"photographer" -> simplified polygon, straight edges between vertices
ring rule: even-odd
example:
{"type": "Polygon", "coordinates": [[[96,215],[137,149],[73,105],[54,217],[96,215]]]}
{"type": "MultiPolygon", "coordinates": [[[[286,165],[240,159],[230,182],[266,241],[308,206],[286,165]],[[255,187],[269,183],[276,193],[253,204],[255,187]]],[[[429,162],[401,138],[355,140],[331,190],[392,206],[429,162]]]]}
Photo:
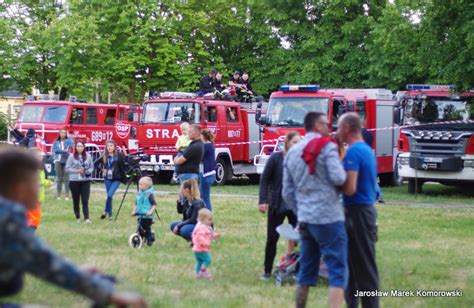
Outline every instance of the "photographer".
{"type": "Polygon", "coordinates": [[[124,158],[122,154],[118,150],[115,141],[109,140],[106,144],[106,149],[102,156],[100,160],[97,160],[96,167],[102,167],[104,176],[104,183],[106,188],[107,196],[104,212],[102,213],[100,217],[102,220],[109,216],[109,220],[112,220],[112,207],[113,197],[115,193],[119,187],[122,179],[125,176],[124,171],[124,158]]]}
{"type": "Polygon", "coordinates": [[[65,170],[69,173],[69,184],[72,195],[75,215],[78,223],[80,220],[80,215],[79,202],[82,201],[82,206],[85,223],[87,224],[91,223],[89,216],[89,210],[88,206],[90,194],[90,178],[94,169],[92,158],[85,150],[85,145],[82,141],[78,141],[75,146],[74,154],[69,157],[67,161],[65,170]]]}

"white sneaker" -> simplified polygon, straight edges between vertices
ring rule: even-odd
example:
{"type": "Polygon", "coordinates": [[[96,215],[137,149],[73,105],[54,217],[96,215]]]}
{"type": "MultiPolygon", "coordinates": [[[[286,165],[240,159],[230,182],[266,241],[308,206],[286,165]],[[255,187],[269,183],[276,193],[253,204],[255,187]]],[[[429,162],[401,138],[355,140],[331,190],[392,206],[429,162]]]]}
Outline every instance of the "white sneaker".
{"type": "Polygon", "coordinates": [[[69,197],[67,197],[66,196],[65,201],[69,201],[69,197]]]}
{"type": "Polygon", "coordinates": [[[61,200],[61,197],[57,197],[57,200],[61,200]]]}
{"type": "Polygon", "coordinates": [[[84,223],[87,224],[91,224],[91,220],[90,219],[86,219],[84,223]]]}
{"type": "Polygon", "coordinates": [[[76,219],[77,223],[81,223],[81,219],[77,219],[77,221],[76,219]]]}

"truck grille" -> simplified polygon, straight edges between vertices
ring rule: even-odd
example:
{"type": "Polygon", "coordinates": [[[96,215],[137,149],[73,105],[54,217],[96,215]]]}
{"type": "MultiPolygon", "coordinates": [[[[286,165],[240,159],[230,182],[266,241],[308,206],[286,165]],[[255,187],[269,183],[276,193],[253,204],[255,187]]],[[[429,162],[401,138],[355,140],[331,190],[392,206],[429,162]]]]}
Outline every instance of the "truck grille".
{"type": "Polygon", "coordinates": [[[409,138],[410,152],[418,154],[428,154],[438,156],[462,156],[465,152],[467,143],[469,138],[473,132],[441,131],[413,130],[409,131],[403,131],[409,138]]]}

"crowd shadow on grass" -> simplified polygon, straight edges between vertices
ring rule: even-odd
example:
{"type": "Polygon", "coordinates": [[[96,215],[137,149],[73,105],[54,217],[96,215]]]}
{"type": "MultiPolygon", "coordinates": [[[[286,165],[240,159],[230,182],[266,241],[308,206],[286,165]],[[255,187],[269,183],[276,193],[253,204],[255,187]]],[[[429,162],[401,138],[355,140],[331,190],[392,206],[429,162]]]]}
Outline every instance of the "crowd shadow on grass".
{"type": "Polygon", "coordinates": [[[443,200],[455,199],[459,199],[474,198],[474,190],[470,187],[474,188],[474,184],[467,185],[461,186],[448,186],[440,184],[434,183],[425,183],[422,188],[422,192],[415,194],[409,194],[407,191],[407,183],[397,187],[383,187],[382,190],[385,195],[393,197],[395,196],[400,199],[413,198],[417,197],[430,199],[443,198],[443,200]]]}
{"type": "Polygon", "coordinates": [[[423,185],[423,193],[426,193],[434,197],[440,196],[441,197],[457,196],[462,197],[474,197],[474,184],[467,185],[461,186],[448,186],[436,184],[427,184],[429,183],[423,185]]]}

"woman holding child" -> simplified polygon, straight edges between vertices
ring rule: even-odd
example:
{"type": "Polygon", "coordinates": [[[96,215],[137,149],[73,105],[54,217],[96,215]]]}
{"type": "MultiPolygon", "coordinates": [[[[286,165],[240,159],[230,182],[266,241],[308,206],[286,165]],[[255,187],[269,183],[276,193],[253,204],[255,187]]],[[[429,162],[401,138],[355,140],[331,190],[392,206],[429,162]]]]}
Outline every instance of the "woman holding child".
{"type": "Polygon", "coordinates": [[[170,227],[172,232],[176,235],[178,235],[189,241],[192,239],[192,234],[197,223],[198,215],[199,210],[206,207],[204,203],[200,198],[200,193],[198,185],[196,180],[187,180],[182,183],[180,195],[184,197],[177,201],[177,209],[178,213],[183,215],[183,220],[172,223],[170,227]]]}

